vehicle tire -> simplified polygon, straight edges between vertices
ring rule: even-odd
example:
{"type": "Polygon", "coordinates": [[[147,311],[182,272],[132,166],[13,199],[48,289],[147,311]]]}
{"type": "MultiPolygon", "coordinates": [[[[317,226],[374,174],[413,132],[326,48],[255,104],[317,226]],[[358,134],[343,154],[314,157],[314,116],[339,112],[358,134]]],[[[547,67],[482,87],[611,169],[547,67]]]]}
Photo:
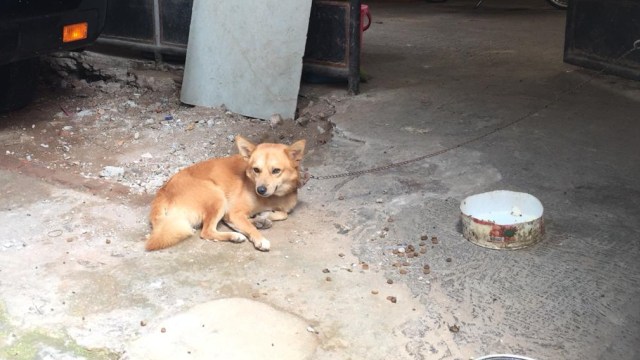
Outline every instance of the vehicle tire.
{"type": "Polygon", "coordinates": [[[18,109],[23,107],[30,103],[34,96],[37,84],[38,76],[38,67],[39,59],[35,58],[33,59],[27,59],[3,65],[0,65],[0,113],[18,109]]]}
{"type": "Polygon", "coordinates": [[[568,6],[568,1],[570,0],[547,0],[548,4],[549,3],[557,9],[566,10],[568,6]]]}

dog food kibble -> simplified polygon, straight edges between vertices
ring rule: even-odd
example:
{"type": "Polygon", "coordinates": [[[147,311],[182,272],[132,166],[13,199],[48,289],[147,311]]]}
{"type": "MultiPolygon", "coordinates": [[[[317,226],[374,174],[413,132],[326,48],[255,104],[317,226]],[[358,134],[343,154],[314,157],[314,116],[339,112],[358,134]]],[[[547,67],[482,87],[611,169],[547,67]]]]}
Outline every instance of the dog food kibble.
{"type": "Polygon", "coordinates": [[[423,268],[426,269],[430,269],[430,265],[428,264],[424,264],[423,268]]]}
{"type": "Polygon", "coordinates": [[[413,253],[414,257],[419,257],[420,255],[421,254],[417,251],[414,251],[413,253]]]}
{"type": "Polygon", "coordinates": [[[330,271],[330,270],[326,268],[321,271],[324,273],[329,273],[330,271]]]}
{"type": "Polygon", "coordinates": [[[423,235],[419,238],[422,240],[428,240],[429,236],[428,238],[428,235],[424,234],[426,235],[423,235]]]}
{"type": "Polygon", "coordinates": [[[362,269],[364,270],[368,270],[369,269],[369,265],[367,263],[363,263],[362,265],[362,269]]]}
{"type": "Polygon", "coordinates": [[[111,242],[111,240],[110,239],[106,239],[106,244],[110,244],[111,242]]]}
{"type": "Polygon", "coordinates": [[[399,270],[400,274],[404,274],[403,275],[407,274],[407,270],[403,268],[399,270]]]}
{"type": "Polygon", "coordinates": [[[387,298],[386,299],[390,301],[390,302],[395,304],[397,302],[397,298],[394,296],[387,296],[387,298]]]}
{"type": "Polygon", "coordinates": [[[370,292],[374,295],[376,295],[380,292],[379,291],[374,289],[375,290],[373,290],[370,292]]]}
{"type": "Polygon", "coordinates": [[[332,281],[332,278],[328,276],[324,279],[328,282],[332,281]]]}
{"type": "Polygon", "coordinates": [[[343,257],[346,255],[343,253],[339,253],[338,255],[339,257],[343,257]]]}
{"type": "Polygon", "coordinates": [[[394,219],[392,218],[388,218],[387,222],[388,221],[390,223],[394,222],[394,219]]]}
{"type": "Polygon", "coordinates": [[[415,251],[415,247],[412,245],[408,245],[407,248],[408,252],[412,252],[415,251]]]}
{"type": "Polygon", "coordinates": [[[438,244],[438,242],[439,242],[437,237],[435,236],[434,235],[431,239],[432,244],[438,244]]]}
{"type": "Polygon", "coordinates": [[[419,251],[421,254],[425,254],[427,252],[427,248],[425,247],[421,247],[419,251]]]}
{"type": "Polygon", "coordinates": [[[420,247],[422,247],[426,246],[426,242],[425,241],[421,241],[419,244],[420,247]]]}
{"type": "Polygon", "coordinates": [[[165,333],[166,332],[166,328],[162,327],[164,328],[161,328],[160,332],[161,330],[161,333],[165,333]]]}
{"type": "Polygon", "coordinates": [[[410,252],[406,254],[406,257],[409,258],[413,258],[414,256],[414,252],[410,252]]]}
{"type": "Polygon", "coordinates": [[[144,327],[145,326],[147,325],[146,321],[142,320],[141,322],[140,320],[140,326],[144,327]]]}
{"type": "Polygon", "coordinates": [[[387,279],[387,284],[393,284],[393,280],[391,279],[387,279]]]}
{"type": "Polygon", "coordinates": [[[338,198],[338,200],[344,200],[344,196],[340,195],[338,198]]]}
{"type": "Polygon", "coordinates": [[[398,249],[394,249],[393,248],[392,253],[397,255],[399,252],[399,250],[398,249]]]}
{"type": "Polygon", "coordinates": [[[383,230],[388,232],[389,231],[389,227],[386,227],[386,225],[383,229],[383,230]]]}
{"type": "Polygon", "coordinates": [[[430,274],[431,270],[430,272],[430,269],[426,268],[424,269],[423,270],[423,274],[430,274]]]}
{"type": "Polygon", "coordinates": [[[452,262],[452,258],[448,257],[450,258],[446,258],[445,261],[448,262],[452,262]]]}
{"type": "Polygon", "coordinates": [[[449,329],[452,333],[458,333],[460,329],[459,328],[458,326],[454,324],[455,325],[450,326],[449,329]]]}
{"type": "Polygon", "coordinates": [[[408,266],[411,264],[407,261],[403,261],[405,262],[402,262],[402,266],[408,266]]]}

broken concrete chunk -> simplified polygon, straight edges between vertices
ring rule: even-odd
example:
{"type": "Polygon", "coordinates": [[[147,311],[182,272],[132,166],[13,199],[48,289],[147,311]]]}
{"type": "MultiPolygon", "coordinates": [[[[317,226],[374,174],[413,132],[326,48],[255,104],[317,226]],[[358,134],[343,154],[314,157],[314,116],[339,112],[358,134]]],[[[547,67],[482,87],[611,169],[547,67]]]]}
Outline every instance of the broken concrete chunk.
{"type": "Polygon", "coordinates": [[[120,167],[112,166],[105,166],[101,172],[99,174],[100,177],[109,178],[115,178],[122,177],[124,174],[124,168],[120,167]]]}

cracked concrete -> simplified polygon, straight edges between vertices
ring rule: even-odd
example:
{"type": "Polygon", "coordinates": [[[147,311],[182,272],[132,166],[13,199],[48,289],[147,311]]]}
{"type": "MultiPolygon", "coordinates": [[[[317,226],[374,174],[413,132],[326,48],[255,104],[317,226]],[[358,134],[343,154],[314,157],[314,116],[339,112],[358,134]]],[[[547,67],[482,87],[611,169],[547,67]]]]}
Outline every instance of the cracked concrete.
{"type": "MultiPolygon", "coordinates": [[[[326,145],[316,144],[304,163],[315,176],[380,166],[450,147],[533,111],[532,117],[479,141],[424,161],[361,177],[309,182],[300,192],[301,202],[289,219],[263,231],[274,247],[268,254],[255,251],[249,244],[212,243],[193,238],[165,251],[145,253],[141,242],[147,232],[148,192],[128,191],[130,182],[79,176],[73,168],[46,166],[60,163],[56,152],[48,158],[5,143],[9,155],[0,155],[0,358],[33,359],[141,359],[160,352],[158,358],[190,358],[229,351],[223,357],[243,358],[257,353],[268,359],[468,359],[492,353],[516,353],[539,359],[637,358],[640,341],[639,197],[640,152],[638,148],[640,88],[636,82],[598,74],[561,63],[565,14],[539,1],[486,2],[474,12],[473,1],[372,3],[374,23],[364,36],[363,69],[371,77],[357,97],[346,97],[344,88],[333,85],[303,85],[304,98],[335,107],[335,135],[326,145]],[[515,251],[496,251],[474,246],[460,235],[459,203],[467,195],[497,189],[524,191],[537,196],[545,206],[546,238],[534,247],[515,251]],[[586,80],[578,92],[565,93],[586,80]],[[409,245],[421,250],[408,256],[409,245]],[[560,100],[546,107],[560,93],[560,100]]],[[[140,167],[137,179],[155,174],[134,161],[144,149],[169,154],[172,139],[197,138],[196,147],[205,140],[189,131],[216,137],[216,149],[204,146],[201,155],[226,153],[233,145],[222,141],[229,132],[241,130],[244,119],[222,120],[218,127],[176,125],[163,135],[166,125],[144,129],[144,136],[161,140],[112,147],[99,132],[100,118],[85,118],[87,145],[80,146],[84,172],[95,173],[105,165],[140,167]],[[91,153],[92,138],[114,154],[91,153]]],[[[42,142],[28,127],[37,119],[35,130],[44,128],[55,112],[29,119],[27,110],[5,116],[0,138],[42,142]]],[[[181,166],[198,153],[187,146],[156,160],[181,166]]],[[[255,139],[279,129],[248,122],[255,139]]],[[[147,115],[119,110],[126,122],[144,121],[147,115]]],[[[186,119],[209,115],[179,109],[175,112],[186,119]]],[[[163,103],[161,116],[172,107],[163,103]]]]}

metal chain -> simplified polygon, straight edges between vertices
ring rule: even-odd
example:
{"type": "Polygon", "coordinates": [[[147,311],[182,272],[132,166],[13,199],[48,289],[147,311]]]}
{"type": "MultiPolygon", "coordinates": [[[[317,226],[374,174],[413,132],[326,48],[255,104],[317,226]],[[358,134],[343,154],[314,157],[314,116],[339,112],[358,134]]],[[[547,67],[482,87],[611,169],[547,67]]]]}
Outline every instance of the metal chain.
{"type": "Polygon", "coordinates": [[[534,110],[512,121],[500,125],[488,132],[472,138],[447,148],[431,153],[403,161],[377,167],[356,171],[349,172],[330,175],[324,175],[318,176],[310,174],[308,179],[324,180],[348,177],[355,177],[370,173],[378,172],[402,166],[437,156],[461,147],[478,141],[516,124],[555,104],[564,96],[576,92],[585,85],[607,70],[612,66],[633,52],[640,49],[640,38],[634,42],[632,48],[616,59],[614,61],[574,87],[558,94],[555,98],[536,110],[534,110]]]}

